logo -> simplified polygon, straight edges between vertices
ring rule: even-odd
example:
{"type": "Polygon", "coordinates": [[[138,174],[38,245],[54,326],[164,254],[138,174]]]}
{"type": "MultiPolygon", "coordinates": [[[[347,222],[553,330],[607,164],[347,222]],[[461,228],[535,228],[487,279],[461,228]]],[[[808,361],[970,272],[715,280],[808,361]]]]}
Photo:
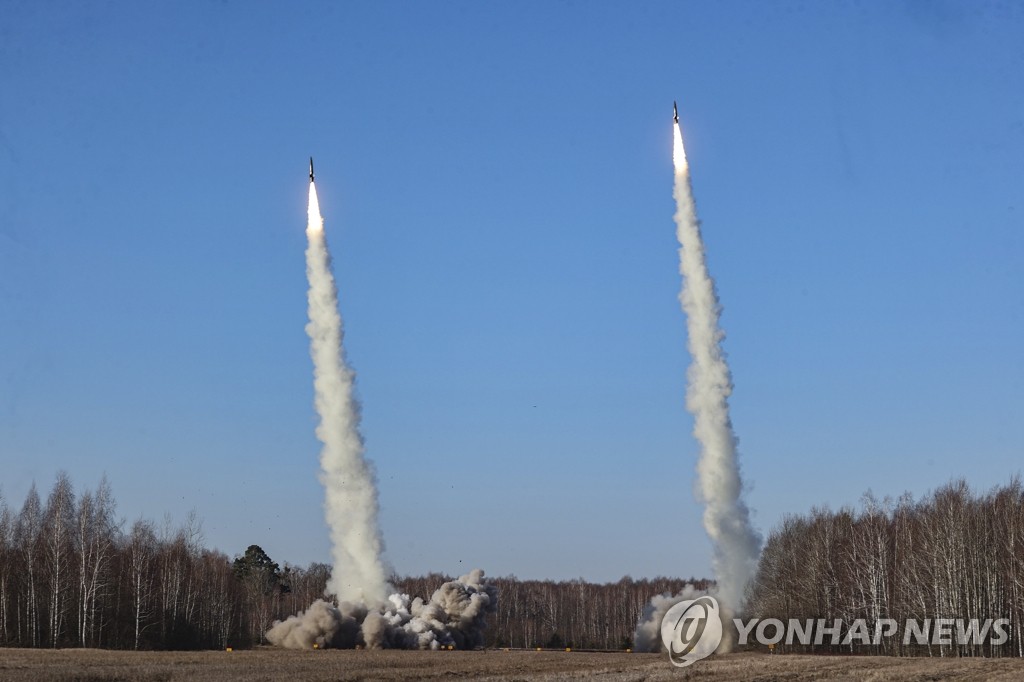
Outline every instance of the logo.
{"type": "Polygon", "coordinates": [[[718,603],[714,597],[703,596],[696,599],[678,602],[665,613],[661,625],[662,640],[669,653],[670,660],[674,666],[684,667],[709,656],[717,649],[721,641],[723,632],[718,603]]]}
{"type": "Polygon", "coordinates": [[[738,644],[745,647],[752,638],[753,643],[772,647],[783,642],[787,645],[814,646],[825,645],[851,647],[855,645],[878,646],[883,642],[901,639],[904,647],[943,646],[1001,646],[1009,641],[1010,618],[988,619],[941,618],[920,620],[912,619],[904,620],[902,633],[897,619],[883,618],[874,620],[858,619],[848,623],[840,619],[790,619],[786,622],[776,618],[745,620],[733,619],[738,635],[738,644]]]}

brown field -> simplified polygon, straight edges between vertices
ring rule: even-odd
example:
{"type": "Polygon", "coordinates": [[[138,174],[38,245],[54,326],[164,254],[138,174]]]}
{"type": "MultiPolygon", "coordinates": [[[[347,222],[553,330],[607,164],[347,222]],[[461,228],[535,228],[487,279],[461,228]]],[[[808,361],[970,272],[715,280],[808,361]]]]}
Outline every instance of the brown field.
{"type": "Polygon", "coordinates": [[[295,651],[261,648],[253,650],[229,652],[133,652],[77,649],[52,650],[0,649],[0,681],[53,680],[72,682],[168,681],[207,682],[293,679],[315,681],[358,680],[430,680],[460,678],[474,680],[532,680],[595,679],[611,681],[674,680],[743,680],[776,681],[829,679],[834,680],[1024,680],[1024,659],[959,659],[774,655],[747,653],[732,654],[701,661],[687,669],[674,669],[663,655],[646,654],[495,650],[466,652],[378,651],[329,650],[321,651],[295,651]]]}

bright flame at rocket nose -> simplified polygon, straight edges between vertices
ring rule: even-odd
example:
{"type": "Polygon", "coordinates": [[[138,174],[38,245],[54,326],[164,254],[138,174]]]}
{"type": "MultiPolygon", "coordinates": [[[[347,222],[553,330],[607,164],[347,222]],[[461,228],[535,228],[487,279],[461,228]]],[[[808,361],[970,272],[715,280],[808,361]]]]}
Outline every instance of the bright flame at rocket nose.
{"type": "Polygon", "coordinates": [[[688,169],[688,164],[681,134],[679,123],[674,123],[674,135],[673,160],[676,174],[686,173],[688,169]]]}
{"type": "Polygon", "coordinates": [[[307,232],[322,231],[323,227],[323,220],[320,213],[318,201],[314,183],[310,181],[309,188],[308,213],[307,232]]]}

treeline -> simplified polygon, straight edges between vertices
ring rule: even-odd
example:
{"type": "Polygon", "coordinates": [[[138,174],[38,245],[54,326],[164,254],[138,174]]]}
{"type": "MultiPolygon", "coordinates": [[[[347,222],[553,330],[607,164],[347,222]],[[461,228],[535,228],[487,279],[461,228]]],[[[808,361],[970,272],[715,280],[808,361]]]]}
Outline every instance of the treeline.
{"type": "MultiPolygon", "coordinates": [[[[43,647],[93,647],[127,649],[186,649],[244,647],[260,644],[271,623],[305,609],[323,594],[331,567],[316,563],[306,567],[280,566],[255,544],[235,558],[204,548],[198,521],[193,515],[179,525],[139,520],[128,526],[117,517],[113,494],[105,478],[96,488],[77,495],[68,476],[61,472],[44,502],[34,484],[20,509],[13,509],[0,497],[0,646],[43,647]]],[[[633,632],[643,609],[654,594],[678,591],[689,581],[706,588],[707,582],[663,578],[594,584],[579,580],[561,582],[524,580],[509,577],[493,579],[499,588],[498,611],[488,624],[487,646],[625,649],[631,645],[633,632]]],[[[428,598],[450,576],[433,575],[392,579],[398,591],[428,598]]]]}
{"type": "MultiPolygon", "coordinates": [[[[951,483],[916,501],[907,495],[895,501],[865,497],[860,509],[814,509],[808,515],[787,517],[766,541],[748,606],[750,617],[789,619],[842,619],[847,624],[856,619],[866,619],[872,632],[878,619],[895,619],[902,630],[905,619],[1010,619],[1010,640],[1001,646],[976,644],[956,645],[904,645],[902,637],[883,638],[870,652],[902,655],[1021,656],[1024,652],[1020,627],[1024,619],[1024,488],[1016,478],[1007,485],[982,495],[973,494],[963,480],[951,483]]],[[[820,651],[851,648],[819,646],[820,651]]],[[[857,646],[856,651],[866,653],[869,647],[857,646]]]]}
{"type": "Polygon", "coordinates": [[[243,585],[234,576],[232,561],[224,554],[201,547],[198,523],[192,515],[179,527],[139,520],[126,530],[115,515],[115,502],[105,478],[95,490],[76,495],[68,475],[60,473],[44,504],[34,484],[17,514],[0,499],[0,645],[29,647],[184,648],[220,647],[242,638],[247,626],[243,585]]]}

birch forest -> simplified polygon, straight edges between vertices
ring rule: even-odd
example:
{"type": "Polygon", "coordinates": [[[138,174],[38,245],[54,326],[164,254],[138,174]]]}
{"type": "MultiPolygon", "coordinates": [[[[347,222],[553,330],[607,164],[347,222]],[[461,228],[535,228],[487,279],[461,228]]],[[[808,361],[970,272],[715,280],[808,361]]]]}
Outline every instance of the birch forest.
{"type": "MultiPolygon", "coordinates": [[[[256,544],[230,555],[204,547],[199,520],[193,515],[180,524],[142,520],[127,523],[119,519],[112,490],[104,479],[95,489],[76,492],[68,475],[61,473],[48,494],[42,497],[33,485],[19,509],[0,499],[0,646],[31,647],[92,647],[148,650],[247,647],[265,643],[264,634],[274,622],[304,609],[324,594],[331,567],[317,563],[304,567],[275,562],[256,544]]],[[[653,594],[679,591],[688,581],[707,586],[707,581],[661,578],[598,584],[582,581],[520,580],[512,576],[493,579],[499,588],[499,611],[489,624],[488,646],[623,649],[631,646],[632,635],[643,609],[653,594]]],[[[427,597],[451,576],[436,573],[419,577],[391,577],[398,592],[427,597]]]]}
{"type": "MultiPolygon", "coordinates": [[[[149,650],[260,646],[272,622],[303,610],[323,595],[331,569],[326,563],[299,566],[276,562],[254,543],[230,555],[204,546],[200,523],[193,514],[180,523],[120,520],[109,483],[76,493],[69,477],[61,472],[45,497],[33,485],[19,508],[0,498],[0,647],[93,647],[149,650]]],[[[880,619],[1010,619],[1010,639],[1005,645],[905,645],[900,637],[886,638],[874,647],[780,645],[781,650],[943,656],[1022,656],[1024,647],[1019,627],[1024,619],[1024,486],[1015,478],[1005,485],[979,495],[957,480],[920,498],[879,499],[867,494],[858,508],[813,509],[808,514],[788,516],[768,535],[754,583],[749,587],[745,618],[867,620],[870,628],[880,619]]],[[[487,646],[522,648],[629,649],[635,627],[652,595],[679,593],[686,584],[709,590],[711,581],[679,578],[631,579],[599,584],[582,580],[522,580],[511,576],[493,578],[499,589],[498,610],[488,625],[487,646]]],[[[451,576],[435,573],[416,577],[391,577],[397,591],[427,597],[451,576]]]]}
{"type": "MultiPolygon", "coordinates": [[[[1024,652],[1020,628],[1024,615],[1024,490],[1017,478],[984,494],[973,493],[964,480],[952,482],[917,500],[908,495],[895,500],[881,500],[866,494],[859,509],[814,509],[809,514],[786,517],[766,540],[748,607],[751,617],[787,619],[866,619],[872,632],[878,619],[889,618],[901,624],[910,619],[1009,619],[1010,640],[998,647],[989,644],[905,645],[902,637],[883,638],[876,647],[856,646],[858,653],[947,656],[1021,656],[1024,652]]],[[[822,651],[852,651],[852,647],[818,647],[822,651]]],[[[804,652],[812,647],[781,646],[804,652]]]]}

